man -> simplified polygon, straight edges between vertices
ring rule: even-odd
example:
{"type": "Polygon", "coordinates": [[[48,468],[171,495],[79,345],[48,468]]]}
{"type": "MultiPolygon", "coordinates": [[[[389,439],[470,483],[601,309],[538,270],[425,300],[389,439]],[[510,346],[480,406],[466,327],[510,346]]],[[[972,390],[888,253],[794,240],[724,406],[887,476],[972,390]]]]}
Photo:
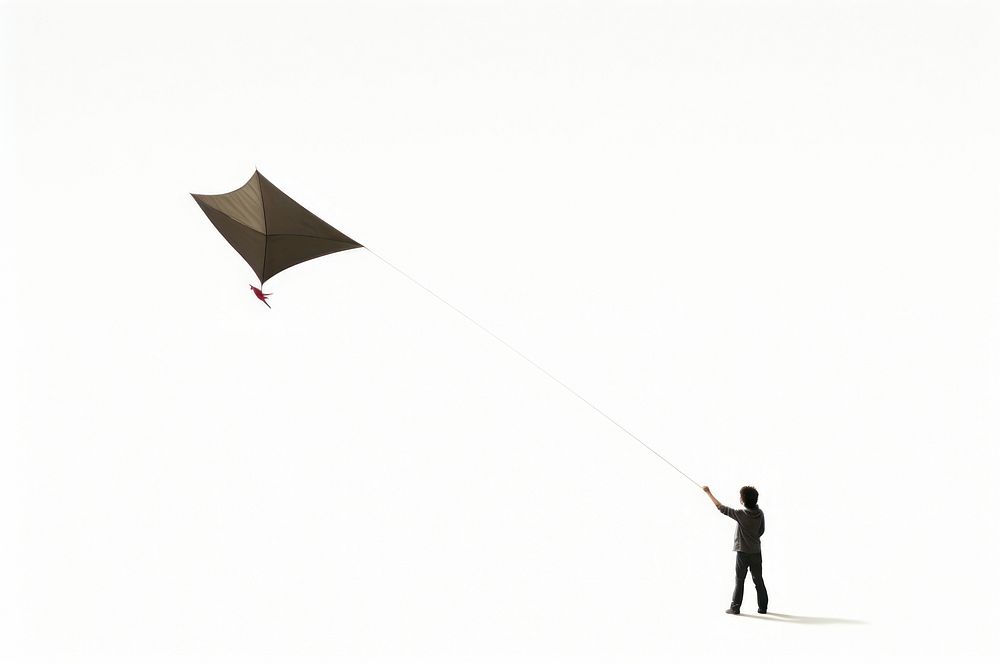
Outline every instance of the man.
{"type": "Polygon", "coordinates": [[[702,488],[721,513],[737,521],[733,550],[737,552],[736,567],[736,584],[728,614],[739,614],[743,598],[745,577],[749,568],[757,593],[758,613],[765,614],[768,606],[768,596],[762,576],[762,561],[760,539],[764,532],[765,525],[763,512],[757,507],[758,491],[753,486],[745,486],[740,489],[740,500],[746,509],[733,509],[721,504],[714,496],[707,485],[702,488]]]}

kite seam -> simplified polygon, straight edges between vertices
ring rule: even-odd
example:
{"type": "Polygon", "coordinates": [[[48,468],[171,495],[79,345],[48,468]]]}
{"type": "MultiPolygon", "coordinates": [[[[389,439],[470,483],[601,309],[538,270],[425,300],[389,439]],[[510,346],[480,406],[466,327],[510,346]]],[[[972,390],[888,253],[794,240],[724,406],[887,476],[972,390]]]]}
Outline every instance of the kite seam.
{"type": "Polygon", "coordinates": [[[261,269],[261,289],[263,289],[263,285],[266,280],[265,276],[266,274],[267,254],[268,240],[266,207],[264,203],[264,197],[263,188],[260,181],[261,174],[255,168],[254,178],[256,178],[260,198],[264,228],[264,244],[263,263],[261,269]]]}
{"type": "Polygon", "coordinates": [[[244,227],[251,233],[260,235],[265,237],[287,237],[308,238],[326,241],[333,243],[347,243],[354,244],[354,247],[359,248],[365,247],[364,245],[346,236],[347,240],[342,241],[320,236],[301,234],[277,234],[275,233],[269,234],[259,231],[226,213],[214,207],[205,205],[217,214],[224,216],[233,222],[244,227]]]}
{"type": "Polygon", "coordinates": [[[356,244],[357,247],[364,247],[363,245],[352,239],[348,239],[347,241],[334,240],[327,237],[311,235],[289,233],[285,234],[281,233],[273,233],[268,236],[275,237],[291,237],[308,238],[338,243],[351,243],[356,244]]]}

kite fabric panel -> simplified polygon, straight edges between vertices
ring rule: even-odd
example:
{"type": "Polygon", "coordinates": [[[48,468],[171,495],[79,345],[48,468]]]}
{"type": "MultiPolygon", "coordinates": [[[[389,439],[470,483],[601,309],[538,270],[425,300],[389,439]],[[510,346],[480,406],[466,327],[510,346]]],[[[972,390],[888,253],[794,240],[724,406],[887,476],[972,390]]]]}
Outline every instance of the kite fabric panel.
{"type": "Polygon", "coordinates": [[[260,280],[261,284],[285,269],[305,261],[326,255],[363,246],[311,213],[255,171],[247,183],[235,191],[219,195],[191,195],[219,232],[244,259],[260,280]]]}

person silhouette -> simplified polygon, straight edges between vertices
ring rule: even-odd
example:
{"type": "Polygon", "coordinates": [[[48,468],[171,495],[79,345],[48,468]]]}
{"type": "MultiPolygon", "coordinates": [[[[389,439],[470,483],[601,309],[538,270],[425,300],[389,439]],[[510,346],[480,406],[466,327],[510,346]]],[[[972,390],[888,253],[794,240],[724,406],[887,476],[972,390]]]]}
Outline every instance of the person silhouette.
{"type": "Polygon", "coordinates": [[[737,551],[736,566],[736,583],[730,606],[725,613],[738,615],[742,604],[746,574],[749,568],[757,595],[758,613],[767,614],[768,596],[762,574],[762,560],[760,539],[764,532],[765,526],[764,515],[757,504],[759,493],[753,486],[745,486],[740,489],[740,500],[746,509],[734,509],[721,504],[715,497],[708,486],[704,486],[703,490],[721,513],[737,521],[733,551],[737,551]]]}

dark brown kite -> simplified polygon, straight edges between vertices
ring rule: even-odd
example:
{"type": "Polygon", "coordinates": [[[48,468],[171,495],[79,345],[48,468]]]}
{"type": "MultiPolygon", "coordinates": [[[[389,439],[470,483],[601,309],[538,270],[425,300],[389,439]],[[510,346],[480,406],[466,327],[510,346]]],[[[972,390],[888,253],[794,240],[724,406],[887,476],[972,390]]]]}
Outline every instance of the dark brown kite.
{"type": "MultiPolygon", "coordinates": [[[[214,226],[250,266],[260,281],[260,286],[276,274],[299,263],[326,255],[363,246],[314,215],[277,188],[256,170],[247,183],[237,190],[221,195],[191,194],[214,226]]],[[[266,303],[264,293],[252,286],[257,297],[266,303]]]]}

